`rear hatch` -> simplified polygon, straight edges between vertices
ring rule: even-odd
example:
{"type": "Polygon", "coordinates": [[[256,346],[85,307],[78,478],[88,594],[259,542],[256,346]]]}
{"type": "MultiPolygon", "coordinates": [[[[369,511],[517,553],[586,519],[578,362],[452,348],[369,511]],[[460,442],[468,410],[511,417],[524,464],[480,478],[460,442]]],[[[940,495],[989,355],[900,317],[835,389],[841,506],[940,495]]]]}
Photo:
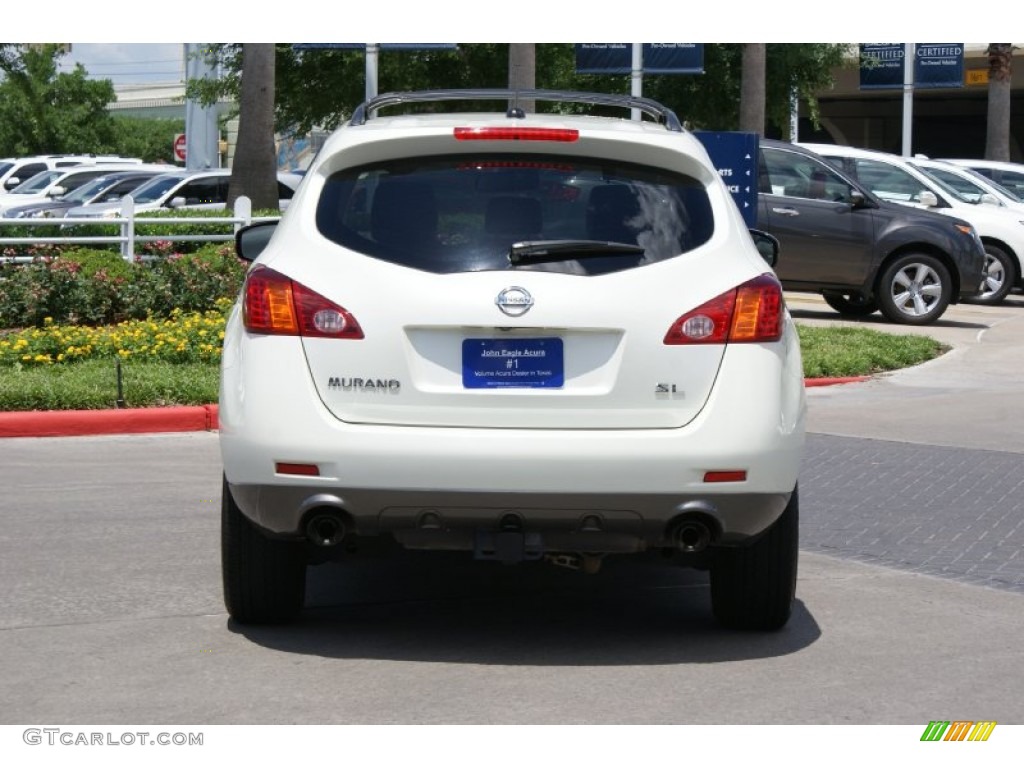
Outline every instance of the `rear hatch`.
{"type": "Polygon", "coordinates": [[[713,209],[705,183],[685,174],[602,159],[520,153],[513,156],[481,153],[379,162],[337,172],[324,182],[317,213],[317,229],[328,242],[317,248],[317,258],[297,263],[289,276],[345,314],[345,322],[358,326],[362,339],[302,338],[306,357],[318,396],[335,417],[349,423],[475,427],[588,429],[680,427],[695,418],[709,397],[726,347],[723,343],[665,344],[665,337],[679,318],[747,278],[745,261],[721,257],[730,240],[715,236],[713,209]]]}

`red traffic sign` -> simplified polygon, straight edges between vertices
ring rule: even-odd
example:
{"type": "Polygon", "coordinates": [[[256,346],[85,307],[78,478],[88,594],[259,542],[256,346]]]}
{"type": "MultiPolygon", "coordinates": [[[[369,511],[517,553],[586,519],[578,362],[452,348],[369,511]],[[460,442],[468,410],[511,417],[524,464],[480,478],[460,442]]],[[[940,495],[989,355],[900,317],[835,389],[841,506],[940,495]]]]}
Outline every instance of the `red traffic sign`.
{"type": "Polygon", "coordinates": [[[175,161],[185,162],[186,158],[186,134],[177,134],[173,142],[173,153],[175,161]]]}

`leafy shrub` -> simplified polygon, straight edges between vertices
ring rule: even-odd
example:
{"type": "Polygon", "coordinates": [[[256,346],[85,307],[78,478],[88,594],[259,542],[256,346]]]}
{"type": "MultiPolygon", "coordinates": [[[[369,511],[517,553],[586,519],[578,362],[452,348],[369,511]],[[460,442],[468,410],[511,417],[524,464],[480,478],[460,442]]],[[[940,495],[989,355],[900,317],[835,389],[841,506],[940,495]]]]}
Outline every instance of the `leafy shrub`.
{"type": "Polygon", "coordinates": [[[48,319],[55,324],[96,325],[116,323],[124,320],[169,316],[174,310],[202,312],[215,307],[219,299],[234,298],[241,286],[248,265],[236,257],[231,244],[213,243],[203,245],[191,254],[172,253],[156,260],[128,263],[110,252],[85,249],[70,251],[59,257],[43,257],[27,264],[0,266],[0,328],[42,327],[48,319]]]}
{"type": "Polygon", "coordinates": [[[41,325],[46,317],[75,317],[77,308],[85,307],[88,302],[80,265],[70,261],[43,257],[29,264],[11,266],[6,264],[0,272],[0,327],[16,327],[41,325]]]}

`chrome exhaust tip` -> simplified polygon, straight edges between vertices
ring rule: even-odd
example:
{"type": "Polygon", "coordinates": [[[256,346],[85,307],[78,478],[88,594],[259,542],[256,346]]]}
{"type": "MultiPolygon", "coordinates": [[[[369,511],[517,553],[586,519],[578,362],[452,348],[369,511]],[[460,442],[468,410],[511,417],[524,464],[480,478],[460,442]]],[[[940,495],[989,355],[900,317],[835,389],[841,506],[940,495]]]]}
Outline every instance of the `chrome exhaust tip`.
{"type": "Polygon", "coordinates": [[[320,547],[331,547],[339,544],[347,532],[345,523],[339,514],[332,512],[323,512],[311,516],[305,527],[305,533],[308,540],[313,544],[320,547]]]}
{"type": "Polygon", "coordinates": [[[671,538],[679,552],[690,554],[701,552],[710,545],[712,538],[712,532],[708,525],[699,519],[689,519],[681,522],[673,529],[671,538]]]}

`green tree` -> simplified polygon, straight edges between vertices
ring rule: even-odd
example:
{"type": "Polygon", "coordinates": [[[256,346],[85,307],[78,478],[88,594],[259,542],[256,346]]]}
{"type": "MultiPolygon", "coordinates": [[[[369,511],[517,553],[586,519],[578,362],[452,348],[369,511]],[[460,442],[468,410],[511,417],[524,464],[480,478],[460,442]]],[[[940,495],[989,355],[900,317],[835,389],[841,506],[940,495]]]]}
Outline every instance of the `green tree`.
{"type": "Polygon", "coordinates": [[[107,110],[108,104],[114,100],[114,91],[110,80],[88,80],[86,70],[79,64],[71,73],[57,73],[57,63],[64,50],[54,44],[30,45],[5,44],[0,51],[0,135],[0,155],[25,155],[45,153],[82,153],[106,151],[114,142],[114,122],[107,110]]]}
{"type": "MultiPolygon", "coordinates": [[[[365,98],[365,59],[362,50],[296,50],[289,44],[277,44],[276,49],[276,123],[278,130],[287,129],[301,134],[318,127],[330,130],[340,125],[365,98]]],[[[509,44],[470,44],[459,46],[458,50],[385,51],[379,56],[378,89],[380,93],[435,88],[506,88],[508,84],[509,44]]],[[[216,47],[222,78],[217,81],[189,81],[187,93],[191,97],[210,104],[221,98],[238,100],[241,66],[241,45],[223,44],[216,47]]],[[[572,45],[536,45],[536,84],[538,88],[571,88],[573,81],[572,45]]]]}
{"type": "Polygon", "coordinates": [[[1009,161],[1010,157],[1011,76],[1013,51],[1013,45],[1009,43],[997,44],[989,44],[986,52],[989,60],[989,77],[985,158],[990,160],[1009,161]]]}
{"type": "MultiPolygon", "coordinates": [[[[365,97],[365,64],[362,50],[296,50],[289,44],[276,45],[276,122],[278,129],[288,128],[302,134],[317,126],[331,130],[342,123],[365,97]]],[[[460,44],[456,50],[384,51],[379,57],[378,88],[379,92],[439,88],[505,88],[509,82],[510,44],[460,44]]],[[[743,44],[705,44],[705,72],[701,75],[646,75],[643,93],[664,103],[695,127],[718,130],[738,129],[743,44]]],[[[765,102],[766,134],[784,135],[788,128],[792,89],[809,104],[812,119],[817,116],[816,94],[831,84],[834,70],[846,63],[847,45],[808,43],[804,44],[766,44],[766,83],[765,102]]],[[[580,75],[575,72],[575,50],[573,44],[535,44],[535,80],[537,88],[583,90],[623,94],[630,93],[629,76],[580,75]]],[[[221,72],[227,73],[218,81],[188,84],[190,95],[210,103],[222,96],[237,99],[242,47],[231,43],[217,46],[221,72]]],[[[556,107],[541,103],[537,109],[584,109],[580,107],[556,107]]]]}
{"type": "MultiPolygon", "coordinates": [[[[527,90],[536,88],[536,44],[528,44],[514,43],[509,45],[508,76],[508,88],[515,90],[527,90]]],[[[532,100],[525,100],[521,102],[521,107],[528,112],[535,111],[536,103],[532,100]]]]}
{"type": "Polygon", "coordinates": [[[247,43],[243,45],[243,66],[240,82],[240,104],[238,140],[230,179],[228,206],[233,208],[236,199],[243,195],[250,198],[254,209],[278,208],[279,202],[276,174],[277,163],[274,138],[274,107],[275,53],[273,44],[247,43]]]}
{"type": "Polygon", "coordinates": [[[149,118],[122,116],[115,116],[113,120],[114,124],[114,137],[111,145],[104,147],[102,151],[129,157],[138,157],[147,162],[173,162],[173,142],[176,135],[185,132],[185,120],[177,118],[149,118]]]}
{"type": "MultiPolygon", "coordinates": [[[[704,74],[694,76],[662,75],[645,78],[644,94],[664,103],[695,128],[711,130],[738,130],[740,123],[741,86],[744,44],[709,44],[704,46],[705,56],[704,74]]],[[[764,136],[787,137],[793,89],[807,103],[812,120],[816,122],[819,113],[816,95],[833,83],[833,71],[843,66],[851,66],[846,45],[810,43],[792,44],[769,44],[765,46],[764,136]]]]}
{"type": "Polygon", "coordinates": [[[763,135],[765,126],[766,86],[766,76],[767,56],[766,43],[749,43],[743,45],[739,130],[763,135]]]}

